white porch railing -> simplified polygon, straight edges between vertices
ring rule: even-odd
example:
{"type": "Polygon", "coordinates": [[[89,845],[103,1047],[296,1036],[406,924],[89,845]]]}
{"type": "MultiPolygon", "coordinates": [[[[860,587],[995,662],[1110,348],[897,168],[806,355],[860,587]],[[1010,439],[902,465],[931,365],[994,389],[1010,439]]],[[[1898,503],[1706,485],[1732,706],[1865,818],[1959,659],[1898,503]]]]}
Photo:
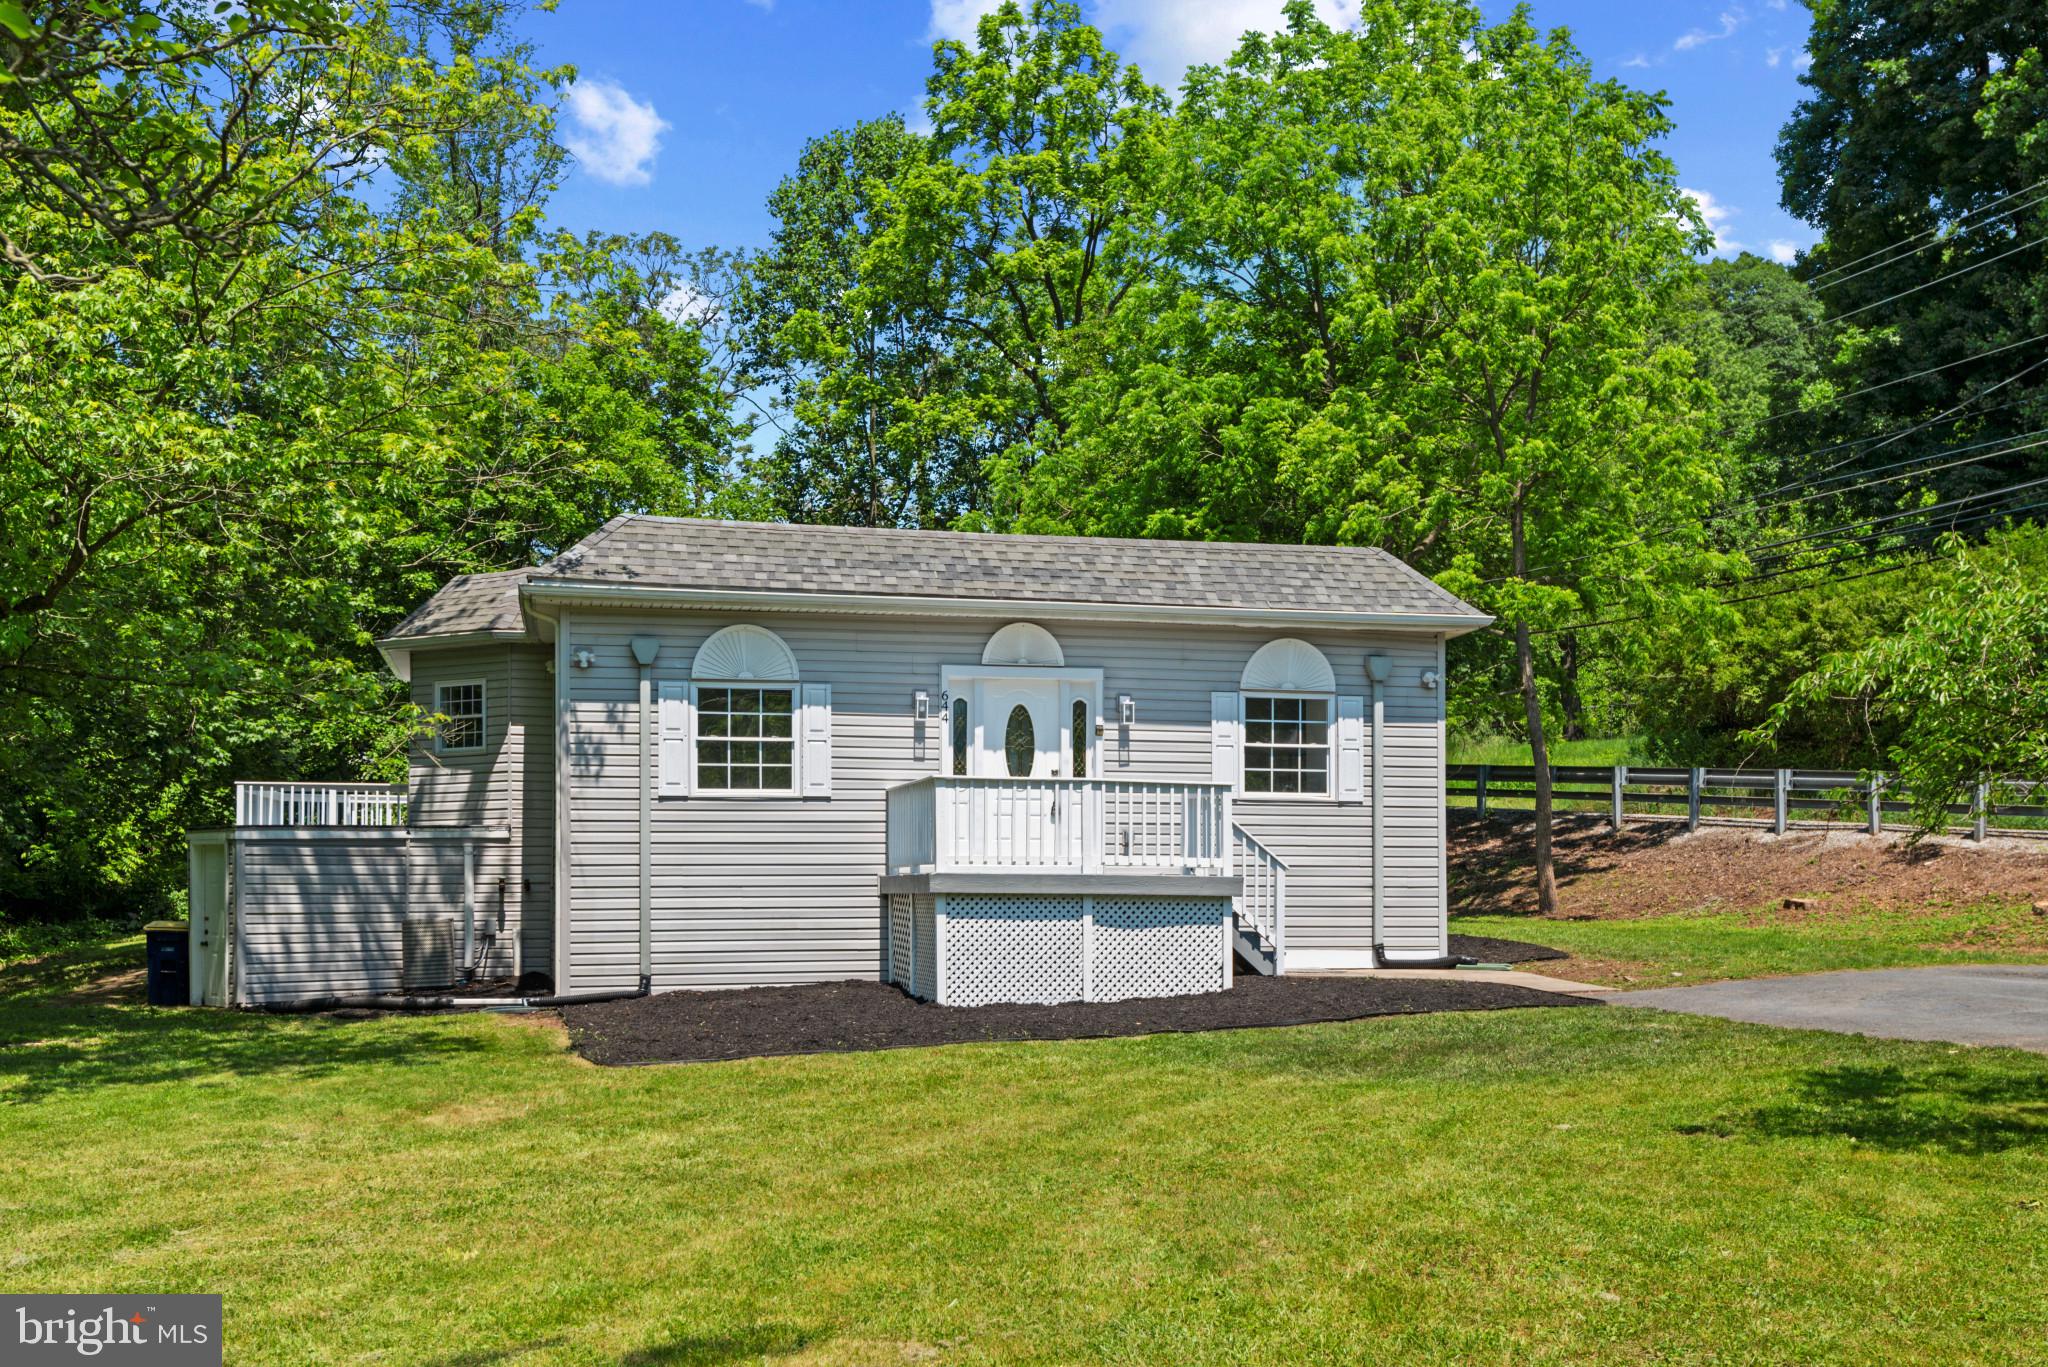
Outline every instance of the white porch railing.
{"type": "Polygon", "coordinates": [[[1276,971],[1285,972],[1285,900],[1288,865],[1241,827],[1233,827],[1233,837],[1236,843],[1237,871],[1243,880],[1243,890],[1234,907],[1241,924],[1256,931],[1273,949],[1276,971]]]}
{"type": "Polygon", "coordinates": [[[895,873],[1008,870],[1058,872],[1092,872],[1123,869],[1162,869],[1226,877],[1232,865],[1230,786],[1226,783],[1111,779],[1039,779],[930,777],[890,789],[887,795],[888,866],[895,873]]]}
{"type": "Polygon", "coordinates": [[[390,827],[407,824],[408,809],[405,784],[254,782],[235,783],[235,825],[244,826],[390,827]]]}

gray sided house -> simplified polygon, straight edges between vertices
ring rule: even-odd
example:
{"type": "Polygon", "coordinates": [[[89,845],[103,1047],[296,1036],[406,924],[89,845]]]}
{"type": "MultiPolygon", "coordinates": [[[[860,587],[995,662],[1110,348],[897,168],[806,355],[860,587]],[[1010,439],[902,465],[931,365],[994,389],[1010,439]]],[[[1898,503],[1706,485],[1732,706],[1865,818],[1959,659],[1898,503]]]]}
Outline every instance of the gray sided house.
{"type": "Polygon", "coordinates": [[[558,993],[731,987],[879,977],[943,1004],[1103,999],[1219,989],[1237,972],[1273,973],[1431,960],[1445,953],[1444,642],[1490,620],[1385,553],[1370,549],[1034,537],[728,523],[627,515],[614,520],[542,568],[455,579],[379,643],[418,704],[444,719],[415,752],[403,791],[360,785],[242,784],[234,829],[193,834],[195,999],[236,1004],[445,986],[469,976],[548,975],[558,993]]]}

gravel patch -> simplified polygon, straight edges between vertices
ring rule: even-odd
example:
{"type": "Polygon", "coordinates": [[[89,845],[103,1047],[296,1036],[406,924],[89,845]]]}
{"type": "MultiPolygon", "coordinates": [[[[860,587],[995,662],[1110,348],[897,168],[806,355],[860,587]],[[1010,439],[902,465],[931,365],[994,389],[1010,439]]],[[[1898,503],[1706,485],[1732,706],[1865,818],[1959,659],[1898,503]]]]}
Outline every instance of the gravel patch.
{"type": "Polygon", "coordinates": [[[1103,1003],[945,1007],[918,1002],[890,984],[859,980],[784,987],[671,992],[643,998],[562,1008],[573,1049],[592,1062],[609,1065],[714,1061],[763,1056],[859,1051],[978,1042],[1074,1039],[1294,1025],[1428,1012],[1596,1005],[1588,999],[1480,981],[1244,976],[1227,992],[1103,1003]]]}

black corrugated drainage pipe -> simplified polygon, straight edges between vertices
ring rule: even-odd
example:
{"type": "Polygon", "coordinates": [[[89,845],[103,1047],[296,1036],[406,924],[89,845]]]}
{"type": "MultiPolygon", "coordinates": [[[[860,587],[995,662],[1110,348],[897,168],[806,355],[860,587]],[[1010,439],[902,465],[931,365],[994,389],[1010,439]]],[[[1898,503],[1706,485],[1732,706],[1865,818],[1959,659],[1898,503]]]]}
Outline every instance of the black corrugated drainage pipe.
{"type": "Polygon", "coordinates": [[[640,998],[651,995],[651,980],[643,977],[637,988],[525,997],[466,997],[447,995],[377,995],[350,997],[334,996],[304,998],[286,1002],[264,1003],[256,1009],[276,1013],[299,1013],[349,1009],[404,1011],[469,1010],[521,1010],[640,998]]]}

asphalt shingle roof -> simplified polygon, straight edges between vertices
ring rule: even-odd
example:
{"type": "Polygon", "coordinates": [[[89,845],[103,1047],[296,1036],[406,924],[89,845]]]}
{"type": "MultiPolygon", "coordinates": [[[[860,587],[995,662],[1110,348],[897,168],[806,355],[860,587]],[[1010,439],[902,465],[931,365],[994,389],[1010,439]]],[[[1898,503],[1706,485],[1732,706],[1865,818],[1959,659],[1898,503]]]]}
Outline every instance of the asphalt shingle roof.
{"type": "Polygon", "coordinates": [[[394,637],[518,628],[517,582],[548,583],[1030,601],[1184,606],[1257,611],[1321,611],[1482,618],[1481,614],[1396,558],[1376,548],[1006,535],[734,522],[624,515],[539,569],[458,578],[399,626],[394,637]]]}
{"type": "Polygon", "coordinates": [[[525,625],[518,598],[518,587],[536,572],[532,568],[457,576],[404,618],[384,639],[403,639],[494,632],[523,633],[525,625]]]}

